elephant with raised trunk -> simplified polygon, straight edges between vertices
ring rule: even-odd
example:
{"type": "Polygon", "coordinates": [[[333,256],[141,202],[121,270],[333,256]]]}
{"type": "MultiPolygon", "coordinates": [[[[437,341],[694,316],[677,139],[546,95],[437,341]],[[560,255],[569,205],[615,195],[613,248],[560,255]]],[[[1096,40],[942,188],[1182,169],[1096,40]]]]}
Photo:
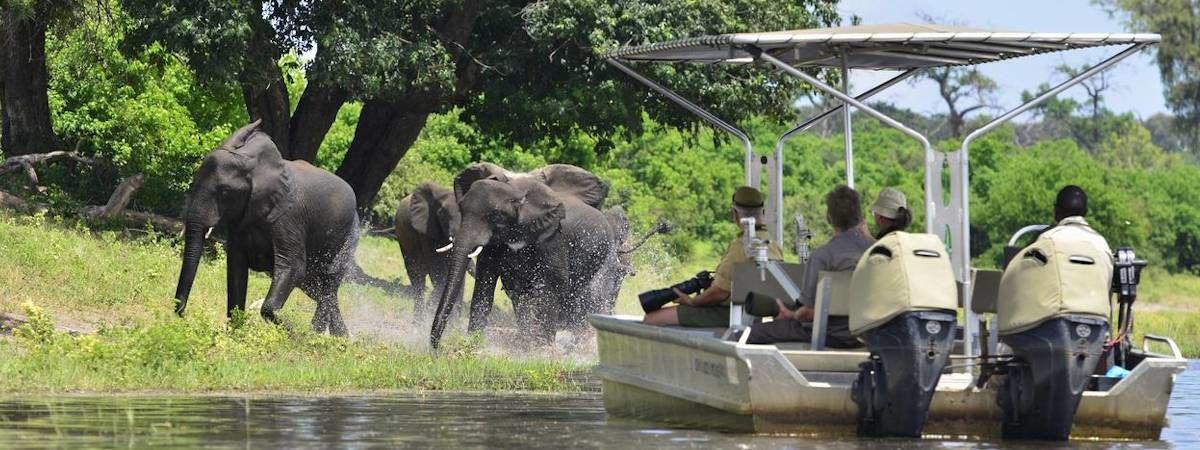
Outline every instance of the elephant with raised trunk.
{"type": "Polygon", "coordinates": [[[618,270],[614,229],[609,218],[597,209],[607,195],[608,185],[593,174],[574,166],[557,164],[525,174],[509,172],[485,162],[465,169],[454,181],[462,220],[455,234],[450,259],[448,289],[440,296],[431,332],[431,345],[436,348],[448,321],[469,260],[476,255],[475,286],[471,301],[469,331],[482,330],[492,307],[497,280],[501,280],[513,303],[519,321],[530,326],[539,341],[547,343],[559,327],[581,327],[587,314],[601,310],[611,303],[605,296],[609,292],[611,273],[618,270]]]}
{"type": "Polygon", "coordinates": [[[183,315],[201,256],[203,244],[214,227],[222,229],[226,234],[227,274],[227,314],[245,307],[248,269],[271,273],[271,284],[261,309],[262,316],[271,323],[280,323],[276,313],[285,303],[294,287],[298,287],[318,302],[312,325],[316,331],[345,336],[347,331],[339,310],[337,294],[340,283],[352,266],[358,235],[358,219],[354,192],[344,180],[304,161],[285,161],[268,135],[259,130],[259,120],[235,132],[205,158],[192,181],[186,205],[183,262],[175,294],[177,315],[183,315]]]}
{"type": "MultiPolygon", "coordinates": [[[[426,277],[433,286],[433,298],[439,298],[446,285],[449,256],[448,250],[454,232],[460,221],[458,205],[453,191],[435,184],[426,182],[417,186],[411,194],[401,199],[396,215],[394,233],[398,241],[410,283],[408,294],[414,300],[414,317],[424,316],[426,277]]],[[[462,298],[456,298],[455,303],[462,298]]]]}

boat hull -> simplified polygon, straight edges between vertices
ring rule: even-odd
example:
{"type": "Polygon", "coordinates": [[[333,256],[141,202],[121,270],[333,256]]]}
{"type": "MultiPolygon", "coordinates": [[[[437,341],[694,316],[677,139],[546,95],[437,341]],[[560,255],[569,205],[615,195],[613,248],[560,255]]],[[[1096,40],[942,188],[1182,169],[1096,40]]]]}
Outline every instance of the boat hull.
{"type": "MultiPolygon", "coordinates": [[[[667,423],[737,431],[824,436],[856,436],[857,407],[851,398],[851,385],[861,363],[867,359],[866,351],[808,351],[781,346],[740,344],[719,340],[715,330],[693,330],[647,326],[630,317],[594,315],[589,319],[597,331],[599,362],[595,370],[602,383],[605,408],[614,415],[655,420],[667,423]]],[[[1084,392],[1070,435],[1076,439],[1157,439],[1166,422],[1166,410],[1175,376],[1186,368],[1186,360],[1149,353],[1127,376],[1108,390],[1084,392]]],[[[949,373],[942,376],[933,397],[923,435],[927,437],[1000,438],[1004,414],[996,402],[997,379],[978,389],[970,373],[949,373]]]]}

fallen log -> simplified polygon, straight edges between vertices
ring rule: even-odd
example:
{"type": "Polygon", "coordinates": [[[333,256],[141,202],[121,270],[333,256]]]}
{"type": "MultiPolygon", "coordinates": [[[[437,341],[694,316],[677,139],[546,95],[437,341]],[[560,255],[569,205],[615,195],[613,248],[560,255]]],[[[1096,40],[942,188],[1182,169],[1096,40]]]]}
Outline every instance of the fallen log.
{"type": "Polygon", "coordinates": [[[31,215],[43,213],[49,210],[47,205],[30,202],[16,196],[0,190],[0,208],[10,209],[22,214],[27,214],[31,215]]]}
{"type": "Polygon", "coordinates": [[[177,219],[150,213],[126,210],[126,206],[133,198],[136,192],[145,183],[145,175],[139,173],[124,180],[117,186],[107,203],[102,206],[88,206],[81,209],[79,213],[85,220],[115,222],[121,223],[127,226],[149,224],[158,231],[170,234],[177,234],[183,231],[183,222],[177,219]]]}
{"type": "Polygon", "coordinates": [[[40,184],[39,178],[33,166],[42,165],[57,161],[68,160],[93,166],[101,164],[99,161],[79,155],[78,151],[53,151],[47,153],[12,156],[0,163],[0,175],[20,171],[24,173],[33,189],[41,192],[45,190],[40,184]]]}

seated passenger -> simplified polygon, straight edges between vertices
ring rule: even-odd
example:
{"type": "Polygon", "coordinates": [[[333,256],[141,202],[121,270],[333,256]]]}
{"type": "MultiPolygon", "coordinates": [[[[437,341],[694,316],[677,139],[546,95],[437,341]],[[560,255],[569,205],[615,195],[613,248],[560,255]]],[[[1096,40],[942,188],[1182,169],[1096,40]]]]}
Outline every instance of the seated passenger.
{"type": "MultiPolygon", "coordinates": [[[[826,195],[826,218],[834,230],[834,236],[824,245],[813,251],[807,265],[799,299],[802,306],[794,311],[789,310],[780,302],[778,315],[774,321],[752,326],[747,342],[754,344],[767,344],[779,342],[811,342],[814,311],[811,306],[815,303],[816,288],[820,271],[850,271],[854,269],[862,253],[874,242],[863,230],[863,218],[859,194],[851,188],[843,185],[835,188],[826,195]]],[[[826,338],[827,346],[834,348],[851,348],[861,346],[849,330],[848,316],[829,316],[826,338]]]]}
{"type": "Polygon", "coordinates": [[[882,190],[873,204],[869,208],[873,214],[877,231],[873,238],[877,240],[894,231],[905,231],[911,225],[912,219],[911,212],[908,208],[905,195],[898,190],[889,187],[882,190]]]}
{"type": "Polygon", "coordinates": [[[1090,240],[1104,255],[1111,255],[1112,251],[1104,237],[1091,228],[1085,218],[1088,212],[1087,203],[1087,195],[1083,189],[1075,185],[1068,185],[1060,190],[1057,195],[1054,210],[1056,225],[1042,233],[1039,237],[1040,239],[1064,233],[1072,233],[1090,240]]]}
{"type": "MultiPolygon", "coordinates": [[[[758,190],[751,187],[739,187],[733,195],[732,215],[741,232],[729,245],[717,269],[710,287],[694,297],[676,289],[678,307],[660,309],[646,314],[643,319],[643,323],[662,326],[677,325],[688,327],[728,327],[730,311],[729,300],[732,287],[732,276],[734,264],[751,260],[745,253],[744,237],[745,233],[741,223],[742,218],[755,218],[757,226],[756,234],[759,239],[767,240],[769,236],[765,229],[763,211],[763,196],[758,190]]],[[[776,242],[769,242],[768,258],[772,260],[782,260],[782,251],[776,242]]]]}

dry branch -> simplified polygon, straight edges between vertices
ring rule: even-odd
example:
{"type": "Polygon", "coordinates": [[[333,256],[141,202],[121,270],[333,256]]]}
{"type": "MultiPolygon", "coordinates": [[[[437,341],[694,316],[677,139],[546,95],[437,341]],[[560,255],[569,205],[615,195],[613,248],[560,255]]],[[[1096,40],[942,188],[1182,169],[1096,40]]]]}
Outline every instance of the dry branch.
{"type": "Polygon", "coordinates": [[[26,176],[31,186],[38,191],[42,191],[37,173],[34,168],[35,165],[42,165],[57,161],[68,160],[89,165],[99,165],[99,161],[79,155],[77,151],[55,151],[47,153],[21,155],[9,157],[0,163],[0,175],[13,172],[22,171],[26,176]]]}

